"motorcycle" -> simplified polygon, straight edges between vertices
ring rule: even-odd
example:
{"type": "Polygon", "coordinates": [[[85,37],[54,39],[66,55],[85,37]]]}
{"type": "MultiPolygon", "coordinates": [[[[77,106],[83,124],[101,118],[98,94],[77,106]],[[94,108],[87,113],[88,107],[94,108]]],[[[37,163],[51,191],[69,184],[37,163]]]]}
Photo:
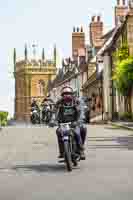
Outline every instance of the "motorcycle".
{"type": "Polygon", "coordinates": [[[85,123],[90,123],[90,110],[87,108],[85,111],[85,123]]]}
{"type": "Polygon", "coordinates": [[[58,123],[56,117],[57,115],[57,111],[55,107],[55,104],[54,103],[50,105],[52,106],[51,113],[51,117],[49,125],[51,127],[58,126],[58,123]]]}
{"type": "Polygon", "coordinates": [[[51,119],[51,113],[52,115],[50,106],[47,106],[46,109],[45,118],[45,122],[48,123],[49,123],[51,119]]]}
{"type": "Polygon", "coordinates": [[[40,115],[38,109],[36,107],[32,107],[31,112],[31,120],[32,124],[40,124],[40,115]]]}
{"type": "Polygon", "coordinates": [[[51,110],[49,105],[43,105],[41,111],[41,115],[42,113],[41,118],[42,122],[45,123],[49,123],[51,118],[51,110]]]}
{"type": "Polygon", "coordinates": [[[41,120],[44,124],[45,121],[46,115],[46,106],[43,106],[41,110],[41,120]]]}
{"type": "Polygon", "coordinates": [[[66,164],[67,171],[72,171],[73,166],[77,166],[78,164],[79,159],[80,161],[80,157],[78,153],[76,152],[78,152],[78,148],[77,146],[75,133],[71,125],[73,124],[71,123],[63,123],[59,124],[59,127],[62,129],[68,130],[67,131],[63,133],[62,131],[62,139],[64,150],[64,161],[66,164]]]}

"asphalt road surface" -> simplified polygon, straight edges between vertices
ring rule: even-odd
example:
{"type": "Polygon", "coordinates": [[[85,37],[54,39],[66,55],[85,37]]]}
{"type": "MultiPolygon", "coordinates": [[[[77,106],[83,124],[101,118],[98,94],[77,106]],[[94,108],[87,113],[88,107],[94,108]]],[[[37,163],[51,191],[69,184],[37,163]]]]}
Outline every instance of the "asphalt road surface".
{"type": "Polygon", "coordinates": [[[86,161],[82,161],[78,167],[74,168],[72,172],[68,173],[65,168],[64,164],[59,164],[57,158],[58,152],[55,132],[55,128],[23,126],[8,127],[0,131],[0,200],[82,200],[133,200],[133,132],[116,128],[110,126],[96,125],[88,125],[88,136],[86,144],[86,161]]]}

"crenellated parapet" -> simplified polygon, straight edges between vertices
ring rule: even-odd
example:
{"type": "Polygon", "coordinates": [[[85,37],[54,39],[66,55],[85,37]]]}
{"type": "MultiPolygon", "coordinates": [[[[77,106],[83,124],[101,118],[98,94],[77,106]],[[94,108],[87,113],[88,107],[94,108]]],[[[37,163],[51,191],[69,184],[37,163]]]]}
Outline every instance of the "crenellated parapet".
{"type": "MultiPolygon", "coordinates": [[[[27,45],[25,45],[24,52],[24,58],[22,59],[17,58],[16,53],[16,49],[14,48],[13,60],[14,66],[14,72],[16,72],[20,71],[24,69],[29,69],[27,68],[31,69],[32,68],[34,72],[34,69],[41,69],[42,71],[49,68],[50,69],[56,69],[56,46],[54,46],[53,53],[53,58],[51,59],[46,59],[45,56],[44,47],[42,50],[42,57],[38,59],[35,56],[33,58],[29,58],[28,56],[28,52],[27,45]]],[[[34,51],[34,55],[35,55],[35,49],[34,51]]]]}

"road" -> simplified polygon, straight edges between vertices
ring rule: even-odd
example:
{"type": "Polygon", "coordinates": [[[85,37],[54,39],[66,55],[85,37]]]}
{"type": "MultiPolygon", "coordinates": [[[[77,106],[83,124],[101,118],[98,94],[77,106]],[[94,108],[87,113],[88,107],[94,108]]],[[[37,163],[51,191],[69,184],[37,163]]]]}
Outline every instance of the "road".
{"type": "Polygon", "coordinates": [[[109,126],[99,125],[88,125],[88,136],[86,144],[86,152],[87,160],[81,162],[79,167],[75,168],[71,173],[67,172],[63,164],[58,164],[57,159],[57,145],[55,133],[55,129],[44,127],[26,127],[24,126],[8,127],[0,131],[0,200],[73,200],[89,200],[133,200],[133,132],[116,128],[109,126]]]}

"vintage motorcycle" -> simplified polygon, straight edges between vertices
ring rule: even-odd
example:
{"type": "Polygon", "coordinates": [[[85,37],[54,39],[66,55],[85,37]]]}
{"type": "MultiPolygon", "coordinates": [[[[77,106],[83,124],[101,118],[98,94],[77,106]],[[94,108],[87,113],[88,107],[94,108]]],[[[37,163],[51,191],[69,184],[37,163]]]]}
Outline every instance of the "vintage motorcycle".
{"type": "Polygon", "coordinates": [[[36,107],[32,107],[31,110],[31,120],[32,124],[40,124],[40,115],[39,111],[36,107]]]}
{"type": "Polygon", "coordinates": [[[42,108],[42,112],[41,110],[42,115],[41,119],[43,123],[49,123],[51,119],[51,109],[49,105],[43,105],[42,108]]]}
{"type": "Polygon", "coordinates": [[[79,161],[80,161],[80,157],[78,153],[78,149],[76,140],[76,136],[73,127],[72,129],[72,124],[71,122],[69,123],[63,123],[59,124],[59,128],[67,130],[63,133],[62,131],[62,139],[64,150],[64,162],[66,163],[66,167],[69,172],[72,171],[73,166],[77,166],[79,161]]]}
{"type": "Polygon", "coordinates": [[[52,113],[51,114],[51,109],[49,105],[46,107],[45,120],[45,122],[48,124],[50,122],[52,113]]]}

